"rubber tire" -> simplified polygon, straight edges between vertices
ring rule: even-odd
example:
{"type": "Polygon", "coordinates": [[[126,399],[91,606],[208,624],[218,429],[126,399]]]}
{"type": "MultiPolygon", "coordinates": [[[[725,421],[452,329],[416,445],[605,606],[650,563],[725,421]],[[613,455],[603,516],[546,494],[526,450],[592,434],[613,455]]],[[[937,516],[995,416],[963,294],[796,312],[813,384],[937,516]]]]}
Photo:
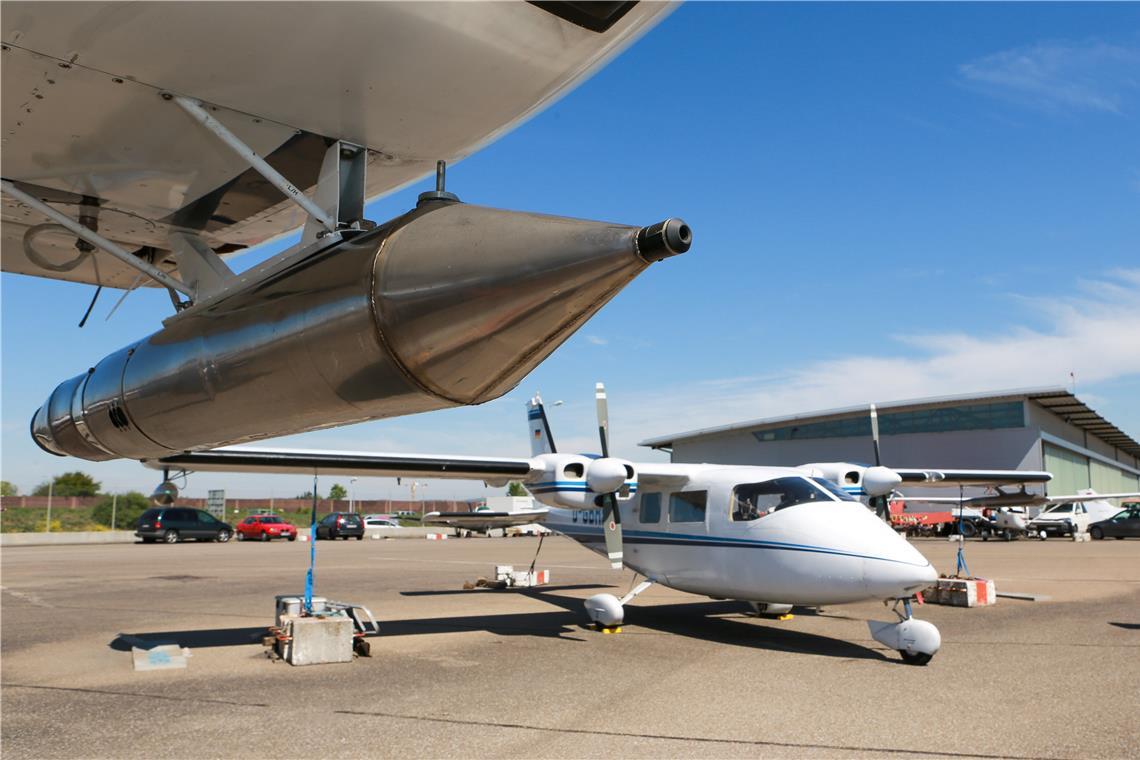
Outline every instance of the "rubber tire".
{"type": "Polygon", "coordinates": [[[1089,534],[1093,540],[1103,540],[1104,536],[1103,530],[1098,526],[1094,526],[1089,530],[1089,534]]]}
{"type": "Polygon", "coordinates": [[[177,543],[181,540],[177,531],[173,529],[167,529],[164,533],[162,538],[165,543],[172,544],[177,543]]]}
{"type": "Polygon", "coordinates": [[[971,522],[962,520],[960,532],[964,539],[972,538],[978,535],[977,527],[971,522]]]}
{"type": "Polygon", "coordinates": [[[297,540],[297,538],[296,534],[292,534],[294,535],[290,535],[287,539],[288,541],[293,542],[297,540]]]}
{"type": "Polygon", "coordinates": [[[223,529],[216,536],[215,540],[220,543],[225,543],[229,541],[231,537],[231,533],[229,530],[223,529]]]}
{"type": "Polygon", "coordinates": [[[235,537],[237,541],[242,541],[246,540],[245,534],[239,530],[239,531],[236,532],[236,536],[235,537]]]}
{"type": "Polygon", "coordinates": [[[263,542],[267,542],[271,539],[267,532],[263,531],[261,534],[260,539],[263,542]]]}
{"type": "Polygon", "coordinates": [[[905,664],[917,666],[924,666],[928,664],[932,658],[933,654],[923,653],[919,653],[911,654],[900,649],[900,656],[905,664]]]}
{"type": "Polygon", "coordinates": [[[357,541],[358,540],[363,540],[364,536],[363,535],[359,535],[355,537],[357,541]]]}

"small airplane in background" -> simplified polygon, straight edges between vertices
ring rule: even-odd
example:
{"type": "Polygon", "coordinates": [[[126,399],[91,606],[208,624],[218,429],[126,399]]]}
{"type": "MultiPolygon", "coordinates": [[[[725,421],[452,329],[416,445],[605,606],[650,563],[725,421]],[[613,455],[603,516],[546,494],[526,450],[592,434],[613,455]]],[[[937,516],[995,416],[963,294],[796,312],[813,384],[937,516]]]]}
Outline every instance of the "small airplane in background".
{"type": "Polygon", "coordinates": [[[237,447],[180,454],[143,462],[151,468],[170,470],[404,476],[473,479],[500,486],[515,479],[549,509],[544,524],[608,558],[614,568],[625,566],[647,578],[623,597],[599,593],[584,601],[589,620],[603,627],[622,624],[627,603],[655,583],[698,595],[749,602],[758,613],[783,614],[795,605],[816,606],[879,599],[894,601],[895,622],[868,621],[874,639],[898,652],[906,663],[925,665],[940,648],[941,638],[935,626],[912,616],[911,599],[939,577],[936,570],[922,554],[853,497],[826,478],[791,467],[635,462],[609,454],[608,409],[604,387],[597,385],[596,396],[601,455],[558,453],[541,400],[537,395],[527,404],[531,457],[509,458],[266,450],[237,447]]]}
{"type": "Polygon", "coordinates": [[[432,512],[423,516],[422,525],[451,527],[461,531],[477,532],[489,535],[492,530],[516,527],[539,522],[548,515],[549,509],[529,507],[505,510],[498,510],[484,504],[470,511],[460,512],[432,512]]]}

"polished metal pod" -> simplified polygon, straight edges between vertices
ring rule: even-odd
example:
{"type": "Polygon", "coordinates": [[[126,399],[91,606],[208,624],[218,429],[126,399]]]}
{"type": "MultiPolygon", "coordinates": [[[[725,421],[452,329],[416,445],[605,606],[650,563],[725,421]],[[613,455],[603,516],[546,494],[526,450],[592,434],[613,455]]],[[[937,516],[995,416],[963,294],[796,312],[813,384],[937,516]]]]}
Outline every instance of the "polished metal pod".
{"type": "Polygon", "coordinates": [[[487,401],[505,394],[653,261],[689,250],[690,229],[677,219],[642,228],[501,210],[434,200],[378,228],[311,255],[219,299],[170,318],[162,330],[105,358],[87,373],[62,383],[32,418],[32,437],[48,452],[98,461],[120,457],[143,459],[352,423],[487,401]]]}

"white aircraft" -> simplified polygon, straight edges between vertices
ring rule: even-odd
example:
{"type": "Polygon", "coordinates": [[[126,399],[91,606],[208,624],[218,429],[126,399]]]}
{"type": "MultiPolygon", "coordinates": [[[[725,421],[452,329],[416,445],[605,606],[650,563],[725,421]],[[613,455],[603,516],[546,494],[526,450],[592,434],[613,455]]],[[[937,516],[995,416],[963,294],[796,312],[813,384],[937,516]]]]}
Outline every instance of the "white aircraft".
{"type": "MultiPolygon", "coordinates": [[[[0,243],[4,272],[91,284],[94,304],[102,288],[162,287],[175,308],[158,331],[103,358],[58,385],[32,419],[32,440],[48,453],[92,460],[144,458],[491,400],[507,392],[651,263],[688,251],[692,232],[677,218],[640,228],[468,205],[445,188],[445,162],[461,160],[524,121],[583,81],[672,10],[669,3],[437,2],[198,3],[192,2],[5,2],[0,17],[3,137],[0,243]],[[366,203],[434,172],[437,180],[412,210],[382,224],[364,218],[366,203]],[[301,228],[300,242],[255,267],[236,273],[227,261],[241,251],[301,228]]],[[[646,81],[656,98],[627,98],[613,109],[648,122],[683,117],[683,95],[646,81]]]]}
{"type": "Polygon", "coordinates": [[[388,454],[268,451],[238,447],[169,456],[144,463],[155,469],[469,478],[499,485],[516,479],[550,509],[545,524],[609,558],[615,569],[624,565],[648,579],[620,599],[608,593],[589,597],[585,606],[590,620],[602,626],[617,626],[624,620],[624,605],[654,583],[695,594],[751,602],[758,612],[780,614],[795,605],[819,606],[871,599],[894,600],[897,621],[868,623],[875,639],[900,653],[905,663],[926,664],[940,647],[941,637],[933,624],[913,618],[910,600],[938,578],[934,566],[903,538],[831,481],[796,468],[705,464],[638,463],[608,455],[608,410],[603,387],[597,386],[597,403],[602,451],[600,456],[557,453],[539,396],[530,400],[528,417],[533,456],[514,459],[388,454]]]}
{"type": "Polygon", "coordinates": [[[548,515],[549,510],[545,508],[524,507],[499,510],[485,504],[466,512],[432,512],[423,516],[423,525],[452,527],[462,531],[468,531],[488,534],[493,530],[510,528],[539,522],[548,515]]]}

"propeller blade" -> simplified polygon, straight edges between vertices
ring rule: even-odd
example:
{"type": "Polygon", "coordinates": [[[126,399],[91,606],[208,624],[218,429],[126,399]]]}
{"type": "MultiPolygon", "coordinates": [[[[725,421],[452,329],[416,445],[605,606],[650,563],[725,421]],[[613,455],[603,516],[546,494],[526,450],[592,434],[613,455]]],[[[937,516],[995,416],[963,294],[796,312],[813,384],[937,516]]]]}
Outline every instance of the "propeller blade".
{"type": "Polygon", "coordinates": [[[604,505],[603,515],[604,519],[604,533],[607,555],[613,569],[621,569],[623,564],[623,543],[620,513],[615,495],[611,493],[602,497],[604,505]]]}
{"type": "Polygon", "coordinates": [[[609,457],[608,435],[608,409],[607,398],[605,388],[603,383],[597,383],[595,392],[599,433],[601,445],[601,455],[604,457],[609,457]]]}
{"type": "Polygon", "coordinates": [[[875,457],[875,466],[881,466],[881,464],[878,416],[875,404],[870,404],[870,415],[872,435],[875,457]]]}

